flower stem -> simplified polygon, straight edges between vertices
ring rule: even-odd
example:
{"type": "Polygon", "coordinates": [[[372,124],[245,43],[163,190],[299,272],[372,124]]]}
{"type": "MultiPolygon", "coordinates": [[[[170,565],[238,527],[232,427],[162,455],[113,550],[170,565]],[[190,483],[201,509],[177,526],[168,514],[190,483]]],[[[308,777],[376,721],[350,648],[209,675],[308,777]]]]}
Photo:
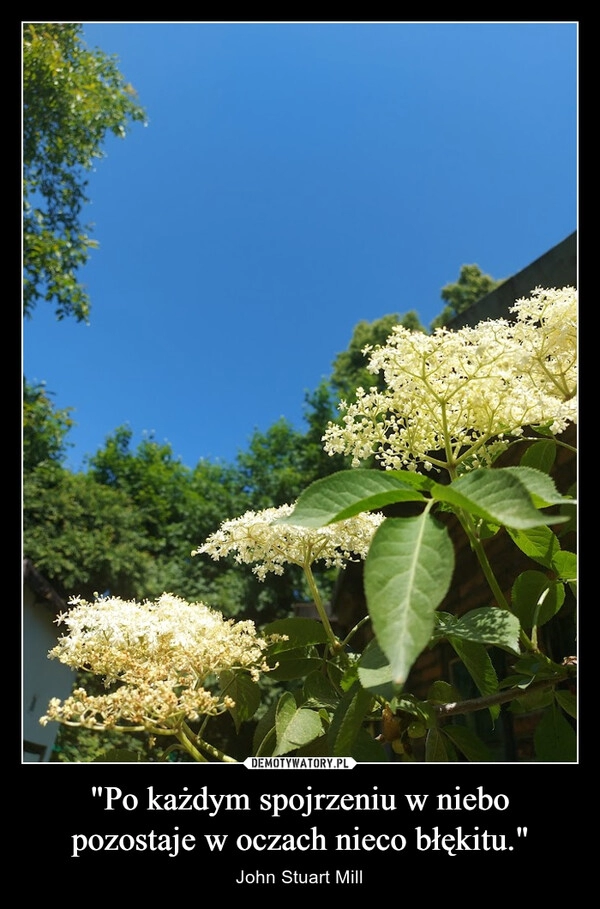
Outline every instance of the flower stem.
{"type": "Polygon", "coordinates": [[[208,754],[225,763],[239,763],[236,759],[229,756],[207,742],[194,733],[184,721],[176,734],[178,739],[191,756],[198,762],[208,762],[207,757],[199,750],[200,748],[208,754]]]}
{"type": "Polygon", "coordinates": [[[325,629],[330,645],[332,652],[336,652],[341,649],[341,645],[332,628],[328,617],[319,591],[315,582],[310,563],[307,562],[302,566],[313,598],[313,600],[325,629]]]}
{"type": "Polygon", "coordinates": [[[207,758],[197,749],[187,734],[193,735],[185,723],[175,734],[177,739],[188,753],[198,762],[207,762],[207,758]]]}
{"type": "MultiPolygon", "coordinates": [[[[481,568],[490,588],[498,607],[511,612],[510,606],[499,585],[488,559],[484,548],[474,526],[471,516],[466,512],[461,509],[457,511],[458,517],[468,537],[474,552],[475,552],[481,568]]],[[[535,651],[536,649],[534,645],[522,628],[520,634],[521,643],[526,650],[535,651]]]]}

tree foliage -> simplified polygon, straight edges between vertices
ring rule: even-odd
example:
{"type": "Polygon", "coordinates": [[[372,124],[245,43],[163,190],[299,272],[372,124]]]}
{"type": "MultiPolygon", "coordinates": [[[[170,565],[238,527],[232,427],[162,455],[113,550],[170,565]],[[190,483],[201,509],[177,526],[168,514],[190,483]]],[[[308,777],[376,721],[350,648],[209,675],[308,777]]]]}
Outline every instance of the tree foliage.
{"type": "Polygon", "coordinates": [[[494,279],[489,275],[483,273],[477,264],[470,264],[461,266],[459,278],[456,282],[447,284],[442,288],[441,297],[446,304],[445,308],[431,323],[431,330],[447,325],[456,315],[461,314],[501,284],[503,282],[494,279]]]}
{"type": "Polygon", "coordinates": [[[367,370],[368,358],[364,353],[365,347],[377,347],[385,343],[395,325],[402,325],[411,331],[425,331],[416,312],[410,311],[401,316],[397,314],[388,314],[372,322],[362,320],[355,327],[347,349],[337,355],[334,360],[330,383],[336,396],[353,401],[356,387],[366,388],[379,385],[383,386],[382,376],[376,376],[367,370]]]}
{"type": "Polygon", "coordinates": [[[123,492],[98,484],[91,475],[82,473],[74,474],[52,461],[45,461],[23,476],[23,519],[24,551],[64,599],[78,592],[86,596],[107,590],[119,591],[124,595],[140,595],[155,576],[156,568],[148,542],[140,527],[139,515],[128,496],[123,492]]]}
{"type": "Polygon", "coordinates": [[[89,50],[81,39],[82,26],[77,23],[24,23],[23,30],[23,202],[24,315],[30,317],[39,300],[54,301],[58,320],[67,316],[86,322],[91,308],[89,298],[77,275],[96,243],[88,235],[89,228],[81,223],[82,210],[88,199],[86,174],[103,154],[102,146],[108,132],[123,138],[130,122],[143,121],[145,115],[136,98],[134,89],[127,83],[117,67],[116,59],[98,50],[89,50]]]}
{"type": "Polygon", "coordinates": [[[67,443],[66,436],[73,424],[70,414],[73,408],[56,409],[51,399],[51,393],[47,392],[43,383],[31,385],[23,378],[23,467],[26,472],[33,470],[40,462],[47,460],[61,463],[66,453],[67,443]]]}

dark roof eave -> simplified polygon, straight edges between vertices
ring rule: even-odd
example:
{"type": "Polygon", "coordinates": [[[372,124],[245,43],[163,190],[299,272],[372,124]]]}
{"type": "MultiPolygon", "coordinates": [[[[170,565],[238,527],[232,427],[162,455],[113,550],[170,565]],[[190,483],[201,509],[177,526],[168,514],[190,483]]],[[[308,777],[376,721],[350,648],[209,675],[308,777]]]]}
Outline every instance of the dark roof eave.
{"type": "Polygon", "coordinates": [[[28,584],[38,597],[45,601],[48,606],[54,614],[65,611],[68,608],[65,602],[37,569],[29,558],[23,558],[23,581],[28,584]]]}

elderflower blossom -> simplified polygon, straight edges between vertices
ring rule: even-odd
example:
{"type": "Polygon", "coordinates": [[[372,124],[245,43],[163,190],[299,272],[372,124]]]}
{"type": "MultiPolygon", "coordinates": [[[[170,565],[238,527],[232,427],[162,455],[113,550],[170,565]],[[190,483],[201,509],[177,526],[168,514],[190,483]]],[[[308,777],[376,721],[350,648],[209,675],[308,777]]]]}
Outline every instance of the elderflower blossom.
{"type": "Polygon", "coordinates": [[[366,513],[320,528],[311,528],[277,522],[291,514],[295,506],[284,505],[258,512],[250,511],[235,519],[226,521],[192,555],[206,553],[216,560],[233,553],[237,563],[257,563],[252,570],[262,582],[269,572],[282,575],[286,563],[296,564],[304,568],[319,560],[324,560],[326,567],[341,567],[356,557],[365,558],[375,531],[383,519],[383,515],[366,513]]]}
{"type": "Polygon", "coordinates": [[[510,311],[518,314],[514,332],[515,338],[520,345],[522,362],[526,363],[531,383],[541,391],[553,391],[557,399],[557,410],[551,430],[557,434],[564,431],[568,422],[577,422],[577,294],[574,288],[566,287],[560,290],[536,288],[530,297],[518,299],[510,311]]]}
{"type": "Polygon", "coordinates": [[[191,603],[165,592],[155,601],[124,601],[116,597],[102,597],[91,603],[76,597],[69,601],[73,608],[57,617],[57,623],[66,625],[70,629],[48,655],[73,668],[84,669],[104,678],[108,693],[95,696],[78,687],[64,702],[54,698],[40,722],[44,725],[51,720],[98,729],[135,727],[155,731],[171,730],[185,719],[196,720],[203,715],[214,715],[234,706],[232,699],[215,694],[203,686],[222,671],[236,669],[247,670],[254,680],[269,669],[263,654],[269,641],[258,636],[253,622],[228,619],[201,603],[191,603]]]}
{"type": "Polygon", "coordinates": [[[364,349],[370,356],[368,369],[375,374],[382,372],[387,386],[385,391],[357,389],[355,403],[341,402],[342,424],[330,423],[323,438],[328,454],[351,454],[354,468],[374,454],[386,469],[415,469],[419,463],[452,471],[489,464],[510,438],[521,435],[526,425],[547,425],[556,435],[577,419],[577,294],[573,287],[560,290],[535,289],[530,299],[519,299],[511,311],[516,313],[515,323],[503,319],[482,321],[476,326],[452,331],[441,327],[430,335],[395,326],[384,347],[364,349]]]}

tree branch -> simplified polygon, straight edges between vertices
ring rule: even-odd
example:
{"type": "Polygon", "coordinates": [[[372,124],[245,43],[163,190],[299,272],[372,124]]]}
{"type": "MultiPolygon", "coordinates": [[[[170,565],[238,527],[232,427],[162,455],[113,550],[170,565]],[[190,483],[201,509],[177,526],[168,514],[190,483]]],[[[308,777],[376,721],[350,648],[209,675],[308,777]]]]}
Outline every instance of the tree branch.
{"type": "Polygon", "coordinates": [[[527,689],[513,688],[497,692],[491,695],[439,705],[434,705],[434,710],[439,719],[448,716],[459,715],[478,711],[496,705],[506,703],[512,700],[525,695],[532,691],[537,691],[552,687],[565,679],[559,678],[557,679],[545,679],[531,684],[527,689]]]}

